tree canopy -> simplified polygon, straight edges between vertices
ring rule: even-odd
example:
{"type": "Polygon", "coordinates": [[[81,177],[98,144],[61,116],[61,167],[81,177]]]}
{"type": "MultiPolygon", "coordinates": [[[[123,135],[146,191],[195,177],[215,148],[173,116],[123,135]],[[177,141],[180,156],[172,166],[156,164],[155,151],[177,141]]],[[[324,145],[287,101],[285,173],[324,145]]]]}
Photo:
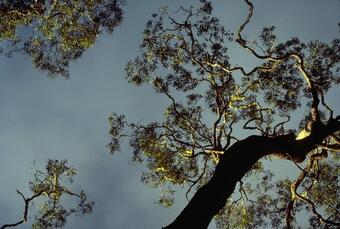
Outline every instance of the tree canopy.
{"type": "Polygon", "coordinates": [[[197,191],[179,216],[167,228],[206,228],[215,216],[217,228],[262,228],[269,225],[273,228],[295,228],[298,214],[308,214],[310,228],[335,228],[339,226],[338,164],[340,116],[336,116],[324,97],[329,89],[339,84],[339,38],[334,39],[330,44],[320,41],[303,42],[297,36],[282,42],[276,35],[274,26],[265,27],[256,40],[248,40],[242,35],[253,15],[254,7],[251,1],[243,1],[250,11],[236,33],[227,30],[214,15],[212,2],[201,0],[201,7],[179,8],[175,14],[170,13],[165,6],[147,22],[141,45],[141,55],[130,61],[126,67],[127,79],[135,85],[152,84],[155,91],[167,97],[170,103],[164,112],[164,120],[145,124],[128,122],[123,115],[113,114],[110,118],[112,140],[109,145],[111,152],[117,151],[122,138],[129,137],[133,153],[132,161],[146,164],[148,171],[142,175],[142,181],[152,187],[161,187],[162,193],[158,202],[166,207],[173,205],[173,194],[176,186],[188,188],[187,198],[195,186],[197,191]],[[301,170],[301,174],[294,180],[273,180],[274,174],[263,166],[263,159],[277,158],[289,160],[301,170]],[[256,66],[248,69],[241,63],[231,63],[227,47],[236,44],[257,59],[256,66]],[[294,112],[302,108],[307,110],[301,120],[294,119],[294,112]],[[250,137],[240,138],[242,129],[250,137]]]}
{"type": "MultiPolygon", "coordinates": [[[[144,164],[148,171],[141,175],[142,183],[161,190],[158,203],[166,207],[172,207],[177,188],[185,188],[188,204],[173,222],[164,228],[207,228],[213,218],[218,228],[298,228],[298,216],[308,217],[308,228],[336,228],[340,227],[339,210],[339,185],[340,118],[328,103],[326,95],[340,84],[340,41],[337,37],[328,43],[320,40],[303,41],[296,36],[284,41],[276,33],[275,26],[265,26],[255,39],[249,39],[245,34],[255,10],[251,0],[242,1],[248,12],[236,31],[229,31],[214,14],[213,2],[201,0],[198,7],[180,7],[175,13],[164,7],[152,15],[145,28],[140,48],[140,55],[128,62],[126,69],[126,77],[129,82],[137,86],[151,85],[156,92],[168,99],[169,103],[165,109],[161,120],[148,123],[129,121],[128,114],[113,113],[109,118],[111,140],[107,145],[112,154],[120,150],[124,139],[128,140],[132,150],[132,162],[144,164]],[[296,178],[278,179],[275,173],[265,167],[269,160],[287,160],[301,172],[296,178]],[[253,65],[232,61],[230,47],[237,47],[255,58],[253,65]]],[[[36,68],[49,72],[49,76],[62,75],[69,78],[69,63],[77,58],[96,41],[98,35],[104,30],[111,32],[122,20],[121,1],[39,1],[5,1],[0,1],[0,39],[3,50],[8,56],[17,51],[30,55],[36,68]]],[[[33,181],[28,184],[33,195],[26,197],[21,191],[17,190],[24,202],[23,219],[10,224],[4,224],[1,228],[14,227],[27,221],[29,207],[33,201],[41,200],[41,209],[34,218],[33,228],[55,228],[64,226],[69,215],[91,213],[93,204],[83,191],[75,192],[68,188],[76,171],[65,161],[47,160],[46,171],[36,170],[33,181]],[[78,199],[76,207],[68,209],[63,206],[62,196],[78,199]]]]}
{"type": "Polygon", "coordinates": [[[69,64],[80,57],[84,51],[93,45],[97,39],[99,34],[105,31],[111,33],[113,32],[114,28],[120,24],[123,18],[122,5],[125,1],[117,0],[95,0],[77,1],[55,0],[2,0],[0,4],[0,52],[4,52],[10,56],[14,52],[21,52],[31,57],[33,64],[36,68],[47,72],[51,76],[61,75],[68,78],[69,76],[69,64]]]}

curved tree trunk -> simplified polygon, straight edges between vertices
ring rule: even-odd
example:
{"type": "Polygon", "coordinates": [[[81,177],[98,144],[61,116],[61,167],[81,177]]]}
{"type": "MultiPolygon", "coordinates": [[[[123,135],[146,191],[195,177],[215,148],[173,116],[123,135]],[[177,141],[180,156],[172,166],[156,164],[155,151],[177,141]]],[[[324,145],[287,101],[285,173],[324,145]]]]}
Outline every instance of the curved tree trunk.
{"type": "Polygon", "coordinates": [[[302,162],[306,157],[307,153],[316,148],[316,144],[320,143],[330,134],[340,129],[340,122],[332,119],[325,126],[320,122],[314,124],[310,136],[300,140],[295,140],[295,134],[290,134],[276,137],[256,136],[251,136],[234,144],[224,152],[210,181],[198,190],[188,204],[176,219],[164,229],[183,229],[188,228],[203,229],[207,228],[212,219],[224,206],[228,198],[233,192],[237,182],[244,176],[261,157],[272,154],[278,154],[288,159],[291,159],[297,162],[302,162]]]}

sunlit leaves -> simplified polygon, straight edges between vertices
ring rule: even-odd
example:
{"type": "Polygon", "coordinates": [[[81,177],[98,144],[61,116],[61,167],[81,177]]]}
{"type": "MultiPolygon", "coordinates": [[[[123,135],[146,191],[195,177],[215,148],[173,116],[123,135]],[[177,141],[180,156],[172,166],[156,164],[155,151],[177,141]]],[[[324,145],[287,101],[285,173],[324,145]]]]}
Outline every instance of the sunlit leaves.
{"type": "Polygon", "coordinates": [[[323,206],[326,214],[329,215],[331,220],[335,221],[335,222],[339,220],[339,213],[340,215],[339,208],[340,204],[339,200],[340,194],[338,189],[339,179],[339,175],[340,171],[338,166],[332,162],[327,163],[323,161],[318,164],[315,172],[311,173],[311,177],[305,181],[304,185],[306,192],[306,197],[311,199],[314,203],[321,207],[323,206]]]}
{"type": "Polygon", "coordinates": [[[5,224],[0,228],[14,227],[26,222],[33,217],[32,228],[37,229],[45,229],[60,228],[64,226],[71,215],[80,215],[92,213],[94,202],[88,201],[87,196],[84,191],[76,192],[72,191],[70,187],[73,181],[73,178],[76,174],[76,169],[68,165],[66,160],[61,161],[48,159],[44,170],[36,169],[35,167],[34,179],[29,182],[29,187],[33,195],[27,197],[17,189],[17,192],[22,198],[24,202],[24,210],[22,220],[11,224],[5,224]]]}
{"type": "Polygon", "coordinates": [[[161,195],[157,203],[158,204],[166,208],[172,207],[174,203],[174,195],[175,191],[169,188],[168,188],[164,190],[161,190],[161,195]]]}
{"type": "Polygon", "coordinates": [[[67,218],[73,214],[79,215],[84,214],[88,214],[92,212],[93,202],[89,202],[85,193],[82,190],[79,194],[72,191],[66,186],[67,183],[71,184],[73,181],[73,177],[76,173],[76,170],[68,165],[66,160],[61,161],[55,160],[48,160],[45,171],[37,170],[34,175],[34,180],[29,182],[30,188],[34,194],[41,194],[41,202],[36,202],[40,209],[39,208],[38,214],[34,216],[34,222],[31,228],[42,229],[55,228],[62,227],[66,224],[67,218]],[[62,200],[65,196],[69,196],[78,199],[76,206],[68,208],[67,206],[63,206],[62,200]]]}
{"type": "MultiPolygon", "coordinates": [[[[225,206],[215,218],[217,228],[259,228],[259,229],[268,227],[271,228],[284,228],[285,222],[286,207],[290,197],[290,186],[291,182],[287,179],[275,182],[274,174],[268,170],[264,170],[261,163],[259,162],[253,166],[253,170],[249,171],[236,188],[234,193],[231,198],[229,198],[225,206]],[[255,178],[257,182],[253,182],[255,178]]],[[[298,205],[296,209],[301,209],[298,205]]]]}
{"type": "Polygon", "coordinates": [[[146,163],[150,173],[144,174],[142,178],[143,182],[158,186],[165,182],[169,182],[173,184],[182,184],[187,181],[188,178],[195,177],[197,173],[196,162],[195,158],[193,158],[182,156],[178,152],[185,153],[187,145],[174,144],[177,143],[170,141],[171,137],[166,137],[167,134],[172,135],[171,133],[161,132],[163,130],[155,123],[153,123],[136,131],[130,142],[134,150],[134,158],[138,158],[138,162],[146,159],[146,163]]]}
{"type": "Polygon", "coordinates": [[[83,52],[94,44],[99,34],[106,31],[111,33],[115,27],[121,23],[123,15],[122,6],[125,1],[117,0],[93,0],[71,1],[56,1],[52,0],[46,1],[25,1],[21,0],[11,1],[0,1],[0,45],[4,52],[11,53],[14,51],[23,52],[31,57],[35,67],[41,70],[47,71],[50,76],[62,75],[69,78],[69,66],[71,62],[79,58],[83,52]]]}
{"type": "MultiPolygon", "coordinates": [[[[297,124],[293,130],[285,126],[292,123],[291,115],[304,105],[310,110],[312,97],[315,106],[318,96],[323,99],[324,93],[333,85],[340,82],[335,73],[339,70],[339,42],[336,38],[331,45],[316,41],[305,43],[295,36],[284,42],[276,35],[274,26],[266,26],[255,42],[246,41],[241,35],[253,12],[250,7],[248,17],[236,35],[238,39],[234,40],[234,34],[226,30],[217,17],[213,16],[212,2],[202,0],[200,7],[180,7],[174,14],[166,7],[162,7],[146,24],[140,49],[141,54],[129,62],[126,68],[128,82],[138,85],[152,85],[154,90],[168,98],[170,105],[165,106],[164,120],[147,124],[128,124],[130,144],[134,152],[133,161],[145,163],[149,170],[142,175],[142,181],[154,188],[164,188],[164,185],[201,188],[210,179],[221,154],[227,153],[230,145],[238,140],[239,131],[233,132],[235,126],[248,130],[256,131],[270,139],[289,133],[289,140],[301,126],[297,124]],[[257,59],[255,67],[248,69],[252,64],[245,63],[241,60],[237,63],[231,63],[228,48],[232,42],[257,59]]],[[[332,181],[332,189],[324,186],[316,191],[296,189],[303,198],[297,199],[298,194],[292,195],[292,187],[295,183],[287,179],[274,182],[272,173],[266,171],[258,162],[239,184],[233,198],[228,200],[224,210],[217,218],[217,223],[220,228],[263,228],[267,226],[274,228],[280,228],[287,224],[294,226],[296,222],[294,218],[300,213],[307,204],[302,199],[314,194],[316,199],[323,187],[331,193],[335,192],[336,181],[332,181]]],[[[331,109],[322,101],[319,117],[322,122],[331,109]]],[[[168,206],[172,205],[172,196],[162,195],[159,203],[168,206]]],[[[311,118],[310,111],[302,119],[307,126],[311,118]]],[[[319,204],[324,211],[333,199],[319,204]]],[[[245,1],[248,6],[252,6],[251,1],[245,1]]],[[[280,155],[286,159],[290,158],[280,155]]]]}

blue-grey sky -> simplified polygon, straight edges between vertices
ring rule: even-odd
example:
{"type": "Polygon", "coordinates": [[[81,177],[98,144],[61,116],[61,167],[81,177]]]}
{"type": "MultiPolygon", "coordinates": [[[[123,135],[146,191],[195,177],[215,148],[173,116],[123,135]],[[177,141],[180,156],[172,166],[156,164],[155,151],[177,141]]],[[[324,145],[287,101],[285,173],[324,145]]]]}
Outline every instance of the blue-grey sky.
{"type": "MultiPolygon", "coordinates": [[[[146,229],[159,228],[171,222],[185,205],[183,193],[179,192],[175,208],[165,209],[154,204],[160,193],[143,185],[139,180],[143,167],[129,164],[131,149],[124,148],[122,154],[110,155],[105,145],[109,142],[107,118],[111,112],[124,113],[129,120],[146,122],[160,118],[167,101],[147,87],[138,88],[127,83],[124,70],[127,61],[139,54],[138,48],[146,21],[162,6],[169,5],[173,10],[185,1],[128,0],[125,9],[125,19],[121,26],[115,30],[113,34],[101,36],[93,47],[71,67],[71,80],[66,80],[60,77],[52,80],[47,78],[45,73],[33,69],[29,58],[18,54],[9,59],[0,55],[0,172],[0,225],[17,221],[22,214],[23,208],[22,200],[14,191],[18,189],[29,195],[27,182],[32,176],[33,162],[36,158],[38,167],[42,167],[47,159],[67,159],[78,171],[74,184],[75,190],[84,189],[90,198],[96,202],[93,214],[71,219],[65,228],[102,229],[129,229],[142,228],[146,229]]],[[[298,36],[304,41],[319,39],[328,42],[339,36],[337,23],[340,22],[340,2],[336,0],[258,0],[254,2],[255,8],[254,16],[244,33],[246,37],[254,38],[264,25],[277,25],[277,31],[283,40],[293,36],[298,36]]],[[[216,0],[216,15],[220,16],[227,29],[235,32],[247,13],[247,8],[241,0],[216,0]]],[[[231,60],[235,63],[244,63],[246,67],[252,61],[245,53],[232,50],[231,60]]],[[[340,104],[334,98],[340,98],[340,90],[333,90],[329,96],[332,105],[339,114],[340,104]]],[[[280,164],[282,173],[287,169],[287,164],[280,164]]],[[[196,4],[200,1],[190,0],[184,4],[196,4]]],[[[17,228],[31,228],[29,223],[17,228]]]]}

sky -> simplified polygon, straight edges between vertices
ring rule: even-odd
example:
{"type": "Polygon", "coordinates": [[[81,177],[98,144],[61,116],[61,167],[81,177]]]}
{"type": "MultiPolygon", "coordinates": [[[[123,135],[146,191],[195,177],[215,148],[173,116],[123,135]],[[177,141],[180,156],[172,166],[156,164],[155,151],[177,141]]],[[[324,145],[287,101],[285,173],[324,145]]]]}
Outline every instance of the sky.
{"type": "MultiPolygon", "coordinates": [[[[160,118],[168,101],[163,97],[154,93],[150,87],[136,87],[126,82],[124,69],[127,61],[140,53],[138,48],[146,22],[161,6],[169,5],[170,9],[175,9],[185,1],[149,0],[128,0],[125,9],[125,17],[122,25],[110,35],[102,35],[95,44],[75,63],[71,66],[71,79],[67,80],[61,77],[54,79],[46,78],[47,74],[34,69],[29,58],[18,53],[11,58],[0,56],[0,184],[0,224],[16,222],[23,213],[23,201],[14,190],[19,189],[26,195],[30,195],[27,182],[33,177],[33,161],[37,159],[37,167],[42,168],[47,159],[65,159],[78,170],[73,186],[75,190],[83,189],[96,204],[92,215],[71,218],[65,228],[70,229],[74,228],[127,229],[141,228],[145,229],[160,228],[171,222],[186,204],[182,191],[178,191],[175,206],[169,210],[154,204],[159,194],[158,190],[151,189],[140,182],[140,175],[146,169],[139,165],[133,165],[129,160],[131,156],[131,149],[124,147],[121,153],[110,155],[106,146],[109,141],[107,117],[113,112],[125,114],[129,120],[147,122],[160,118]]],[[[258,0],[254,2],[255,10],[250,25],[246,27],[244,34],[248,37],[254,36],[266,25],[275,25],[281,39],[287,39],[293,35],[300,37],[304,41],[319,39],[328,42],[339,36],[337,23],[340,22],[340,0],[319,0],[258,0]]],[[[216,0],[216,15],[220,17],[227,29],[235,32],[248,12],[244,3],[238,0],[216,0]]],[[[249,65],[252,59],[244,53],[232,50],[231,60],[249,65]]],[[[340,110],[340,104],[334,99],[340,97],[340,90],[332,90],[328,97],[337,115],[340,110]]],[[[288,169],[287,164],[282,163],[279,169],[284,175],[288,169]]],[[[199,1],[190,0],[184,3],[196,5],[199,1]]],[[[28,223],[17,228],[31,228],[28,223]]],[[[211,224],[210,229],[216,228],[211,224]]]]}

